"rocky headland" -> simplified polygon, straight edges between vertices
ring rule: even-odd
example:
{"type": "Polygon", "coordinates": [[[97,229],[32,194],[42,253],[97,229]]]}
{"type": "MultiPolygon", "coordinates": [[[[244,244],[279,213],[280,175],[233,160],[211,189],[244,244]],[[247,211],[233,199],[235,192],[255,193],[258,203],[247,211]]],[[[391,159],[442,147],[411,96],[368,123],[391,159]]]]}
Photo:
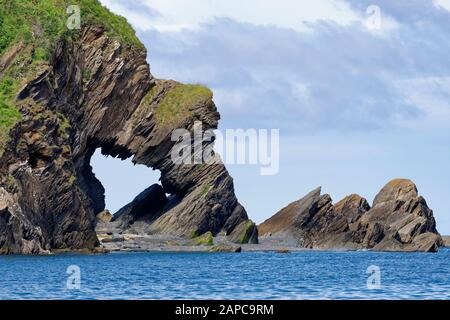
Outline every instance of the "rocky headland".
{"type": "MultiPolygon", "coordinates": [[[[89,161],[97,148],[104,154],[122,159],[132,158],[133,162],[161,172],[161,183],[150,187],[140,195],[114,218],[122,232],[141,232],[190,238],[210,232],[213,236],[222,233],[232,241],[257,241],[257,230],[236,198],[232,179],[223,164],[207,165],[177,165],[169,158],[176,142],[170,140],[173,129],[184,128],[192,133],[195,121],[201,121],[204,130],[217,128],[220,116],[212,99],[212,92],[203,86],[182,84],[175,81],[154,79],[147,62],[147,52],[125,20],[112,14],[96,0],[71,1],[70,5],[79,4],[83,15],[81,30],[68,30],[65,25],[67,18],[65,2],[47,1],[37,6],[34,1],[10,1],[1,9],[0,94],[1,128],[0,155],[0,254],[45,254],[59,250],[94,250],[100,246],[96,231],[96,216],[105,210],[105,190],[92,171],[89,161]]],[[[206,148],[213,141],[204,141],[206,148]]]]}

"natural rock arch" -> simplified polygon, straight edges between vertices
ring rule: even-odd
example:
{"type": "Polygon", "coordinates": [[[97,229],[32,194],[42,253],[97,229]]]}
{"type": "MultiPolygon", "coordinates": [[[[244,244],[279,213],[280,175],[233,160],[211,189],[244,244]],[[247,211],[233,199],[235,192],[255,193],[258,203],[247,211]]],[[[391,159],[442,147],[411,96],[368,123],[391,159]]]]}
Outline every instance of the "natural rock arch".
{"type": "Polygon", "coordinates": [[[81,31],[78,41],[60,41],[50,64],[22,89],[18,95],[18,100],[24,119],[13,128],[10,141],[5,148],[0,170],[2,177],[9,177],[11,183],[0,190],[4,214],[0,226],[2,233],[0,248],[4,253],[42,253],[48,250],[94,248],[99,244],[94,230],[96,213],[104,209],[104,189],[91,171],[90,160],[95,150],[101,147],[102,153],[123,159],[130,158],[135,162],[161,171],[161,182],[165,192],[178,195],[178,203],[165,212],[160,212],[152,227],[153,232],[172,233],[182,236],[210,231],[216,234],[222,231],[235,238],[233,230],[242,230],[242,226],[248,224],[247,214],[235,197],[232,179],[223,165],[175,165],[170,158],[170,152],[175,143],[171,139],[171,132],[176,128],[193,129],[194,121],[201,121],[205,130],[217,128],[220,116],[212,100],[212,95],[208,89],[196,86],[187,86],[173,81],[157,80],[151,75],[146,59],[146,50],[125,45],[109,37],[100,27],[88,27],[81,31]],[[205,185],[209,189],[205,195],[205,185]]]}

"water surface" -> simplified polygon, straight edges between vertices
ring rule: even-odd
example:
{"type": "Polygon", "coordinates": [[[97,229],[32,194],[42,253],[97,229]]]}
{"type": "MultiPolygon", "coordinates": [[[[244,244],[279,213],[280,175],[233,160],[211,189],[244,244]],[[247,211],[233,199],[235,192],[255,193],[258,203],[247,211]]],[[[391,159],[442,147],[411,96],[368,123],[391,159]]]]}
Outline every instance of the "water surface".
{"type": "Polygon", "coordinates": [[[284,254],[262,252],[234,254],[178,253],[115,253],[103,255],[61,255],[41,257],[11,256],[0,256],[0,299],[7,299],[450,299],[450,250],[446,249],[436,254],[412,253],[340,252],[303,252],[284,254]],[[67,268],[72,265],[79,266],[81,274],[81,289],[67,289],[67,268]],[[367,286],[367,268],[374,265],[381,269],[381,287],[371,291],[367,286]]]}

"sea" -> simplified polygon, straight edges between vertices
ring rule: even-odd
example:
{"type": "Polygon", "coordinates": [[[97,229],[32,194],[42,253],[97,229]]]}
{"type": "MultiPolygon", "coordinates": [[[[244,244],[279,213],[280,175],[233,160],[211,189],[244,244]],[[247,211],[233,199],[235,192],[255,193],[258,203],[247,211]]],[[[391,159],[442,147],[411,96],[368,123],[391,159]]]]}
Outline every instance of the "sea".
{"type": "Polygon", "coordinates": [[[315,299],[337,300],[346,299],[450,299],[450,249],[444,249],[435,254],[419,253],[392,253],[363,251],[351,252],[306,251],[281,254],[272,252],[214,253],[113,253],[97,255],[70,254],[46,256],[0,256],[0,299],[192,299],[259,299],[270,300],[315,299]]]}

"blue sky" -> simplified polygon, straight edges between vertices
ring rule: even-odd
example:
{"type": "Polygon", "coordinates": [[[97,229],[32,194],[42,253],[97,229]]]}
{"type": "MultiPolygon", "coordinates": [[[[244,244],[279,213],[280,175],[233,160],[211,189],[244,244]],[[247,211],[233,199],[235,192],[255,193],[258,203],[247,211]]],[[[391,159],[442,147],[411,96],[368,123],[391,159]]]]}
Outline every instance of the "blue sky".
{"type": "MultiPolygon", "coordinates": [[[[297,0],[266,1],[262,0],[101,0],[113,11],[126,17],[135,28],[149,52],[148,60],[155,77],[208,85],[213,90],[216,103],[222,116],[220,128],[279,128],[281,136],[280,173],[274,176],[260,176],[258,166],[227,166],[235,181],[236,193],[252,219],[259,223],[286,205],[319,186],[336,201],[348,194],[357,193],[372,201],[377,192],[392,178],[411,178],[436,214],[439,232],[450,235],[450,213],[448,207],[450,191],[449,149],[450,127],[450,0],[346,1],[334,0],[301,1],[297,0]],[[381,9],[380,29],[369,28],[370,17],[366,10],[372,4],[381,9]]],[[[106,187],[108,207],[114,210],[125,204],[140,191],[157,180],[158,175],[147,168],[133,167],[113,159],[104,160],[97,154],[93,162],[95,171],[106,187]],[[108,174],[109,168],[114,168],[115,176],[108,174]]]]}

